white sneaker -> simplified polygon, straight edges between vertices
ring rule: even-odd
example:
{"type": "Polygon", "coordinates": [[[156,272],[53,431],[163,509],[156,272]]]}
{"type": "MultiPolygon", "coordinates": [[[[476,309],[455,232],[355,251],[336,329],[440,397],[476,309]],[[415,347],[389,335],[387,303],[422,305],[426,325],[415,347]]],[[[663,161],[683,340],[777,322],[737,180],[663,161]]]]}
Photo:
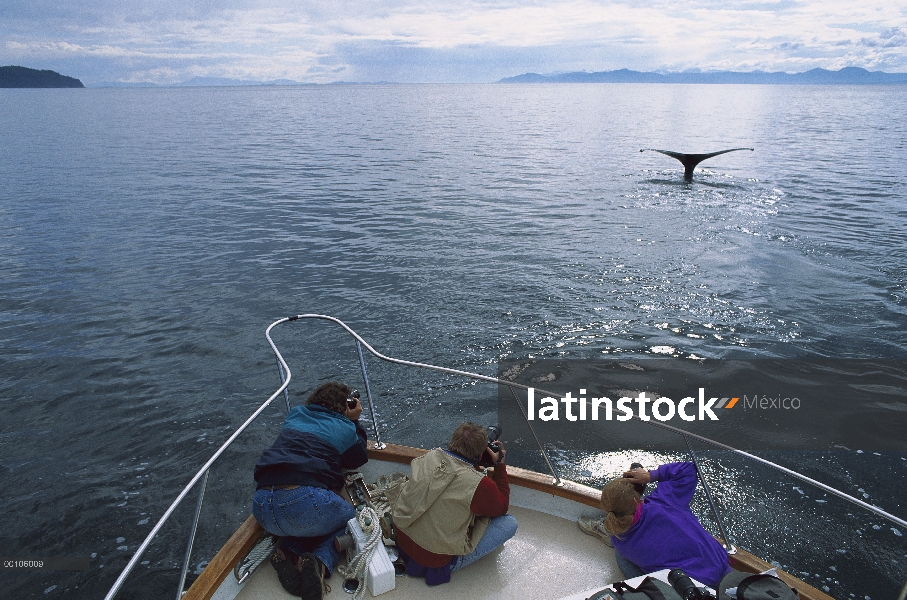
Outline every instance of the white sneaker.
{"type": "Polygon", "coordinates": [[[613,547],[611,540],[611,534],[606,531],[603,525],[603,518],[598,518],[587,516],[581,516],[577,522],[579,528],[585,533],[600,538],[608,547],[613,547]]]}

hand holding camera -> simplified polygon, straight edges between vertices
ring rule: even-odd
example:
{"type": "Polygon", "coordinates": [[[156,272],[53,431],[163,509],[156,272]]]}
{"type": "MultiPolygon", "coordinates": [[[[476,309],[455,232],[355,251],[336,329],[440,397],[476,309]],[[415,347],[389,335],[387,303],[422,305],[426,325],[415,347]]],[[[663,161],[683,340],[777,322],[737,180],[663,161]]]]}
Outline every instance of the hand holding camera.
{"type": "Polygon", "coordinates": [[[347,400],[347,408],[343,415],[352,421],[357,421],[362,413],[363,408],[359,400],[360,396],[359,390],[354,390],[347,400]]]}
{"type": "Polygon", "coordinates": [[[506,454],[503,444],[499,439],[502,432],[500,425],[494,425],[486,428],[488,440],[488,445],[480,460],[479,465],[487,467],[496,466],[504,461],[506,454]]]}
{"type": "Polygon", "coordinates": [[[498,441],[495,445],[497,451],[492,450],[489,444],[488,454],[491,458],[491,466],[496,466],[504,462],[506,454],[506,450],[504,448],[502,443],[498,441]]]}
{"type": "Polygon", "coordinates": [[[640,466],[627,471],[623,475],[623,477],[631,480],[635,484],[645,485],[651,481],[651,477],[649,471],[640,466]]]}

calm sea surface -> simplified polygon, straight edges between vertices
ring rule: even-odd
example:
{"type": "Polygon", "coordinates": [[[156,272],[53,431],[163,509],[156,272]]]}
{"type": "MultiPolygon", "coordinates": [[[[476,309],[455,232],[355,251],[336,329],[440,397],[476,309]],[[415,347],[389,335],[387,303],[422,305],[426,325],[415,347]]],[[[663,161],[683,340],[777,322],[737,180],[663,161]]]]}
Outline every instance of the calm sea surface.
{"type": "MultiPolygon", "coordinates": [[[[200,465],[280,383],[263,329],[276,318],[313,311],[343,319],[384,354],[494,375],[499,360],[535,357],[593,358],[661,353],[685,358],[903,358],[907,356],[907,98],[903,86],[495,85],[491,84],[148,89],[0,90],[0,486],[3,496],[0,556],[92,556],[90,571],[0,572],[3,595],[19,598],[102,597],[151,527],[200,465]],[[703,152],[742,146],[756,148],[709,159],[688,185],[676,160],[640,148],[703,152]]],[[[892,598],[907,578],[907,532],[809,487],[722,455],[706,455],[718,496],[737,543],[841,598],[892,598]]],[[[443,443],[456,421],[495,419],[496,389],[369,363],[383,437],[428,448],[443,443]]],[[[191,570],[197,571],[248,513],[253,462],[278,431],[286,407],[275,402],[213,470],[191,570]]],[[[770,457],[907,518],[907,454],[842,451],[770,457]]],[[[274,333],[295,374],[291,401],[300,402],[321,380],[342,379],[362,388],[354,345],[328,325],[299,322],[274,333]]],[[[189,502],[163,531],[120,597],[156,598],[174,594],[193,503],[189,502]]],[[[632,451],[603,470],[565,453],[560,460],[568,474],[597,485],[623,468],[632,451]]],[[[712,524],[700,498],[696,509],[712,524]]]]}

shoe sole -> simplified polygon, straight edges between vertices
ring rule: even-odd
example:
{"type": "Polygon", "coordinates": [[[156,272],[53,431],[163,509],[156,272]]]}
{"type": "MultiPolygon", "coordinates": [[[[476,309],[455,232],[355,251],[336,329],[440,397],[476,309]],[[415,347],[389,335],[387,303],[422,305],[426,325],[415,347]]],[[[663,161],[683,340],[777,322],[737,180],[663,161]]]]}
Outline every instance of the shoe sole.
{"type": "Polygon", "coordinates": [[[324,588],[322,564],[318,558],[312,553],[305,553],[300,556],[300,576],[303,583],[303,592],[299,594],[302,600],[323,600],[325,591],[324,588]]]}
{"type": "Polygon", "coordinates": [[[608,546],[613,548],[613,545],[610,540],[610,535],[607,536],[594,528],[590,529],[585,528],[577,522],[578,526],[582,532],[598,539],[608,546]]]}
{"type": "Polygon", "coordinates": [[[271,559],[271,563],[276,572],[282,587],[289,593],[295,596],[299,596],[303,590],[303,582],[301,574],[289,560],[282,559],[276,555],[271,559]]]}

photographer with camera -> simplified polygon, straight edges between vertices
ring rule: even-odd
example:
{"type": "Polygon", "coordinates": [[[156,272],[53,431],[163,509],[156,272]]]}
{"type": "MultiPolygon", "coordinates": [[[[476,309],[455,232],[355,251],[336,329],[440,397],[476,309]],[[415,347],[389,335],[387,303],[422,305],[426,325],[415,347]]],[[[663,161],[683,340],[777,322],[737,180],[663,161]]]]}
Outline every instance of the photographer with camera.
{"type": "Polygon", "coordinates": [[[257,485],[252,504],[252,513],[266,531],[281,538],[280,546],[271,561],[284,588],[297,597],[323,599],[323,579],[331,574],[341,555],[333,545],[334,537],[343,533],[347,521],[357,515],[351,504],[339,495],[345,484],[342,469],[356,469],[367,462],[366,434],[358,420],[363,410],[357,394],[345,385],[333,381],[317,386],[304,405],[296,406],[290,411],[276,440],[261,456],[255,466],[254,475],[257,485]]]}
{"type": "Polygon", "coordinates": [[[649,471],[640,467],[629,470],[622,477],[609,481],[602,490],[601,507],[607,514],[601,526],[611,537],[617,562],[627,579],[664,569],[682,569],[690,576],[714,588],[725,574],[731,571],[726,551],[718,541],[704,529],[690,508],[697,483],[696,465],[690,461],[662,465],[655,470],[649,471]],[[658,488],[644,499],[638,489],[651,481],[658,481],[658,488]]]}
{"type": "Polygon", "coordinates": [[[507,452],[498,440],[489,441],[486,430],[474,423],[465,422],[453,432],[446,450],[437,448],[411,461],[412,477],[402,485],[398,496],[393,501],[393,520],[397,534],[397,545],[407,565],[407,574],[425,578],[427,585],[447,584],[452,574],[491,552],[515,535],[517,527],[515,518],[508,514],[510,490],[504,460],[507,452]],[[493,465],[493,475],[487,476],[479,463],[493,465]]]}

